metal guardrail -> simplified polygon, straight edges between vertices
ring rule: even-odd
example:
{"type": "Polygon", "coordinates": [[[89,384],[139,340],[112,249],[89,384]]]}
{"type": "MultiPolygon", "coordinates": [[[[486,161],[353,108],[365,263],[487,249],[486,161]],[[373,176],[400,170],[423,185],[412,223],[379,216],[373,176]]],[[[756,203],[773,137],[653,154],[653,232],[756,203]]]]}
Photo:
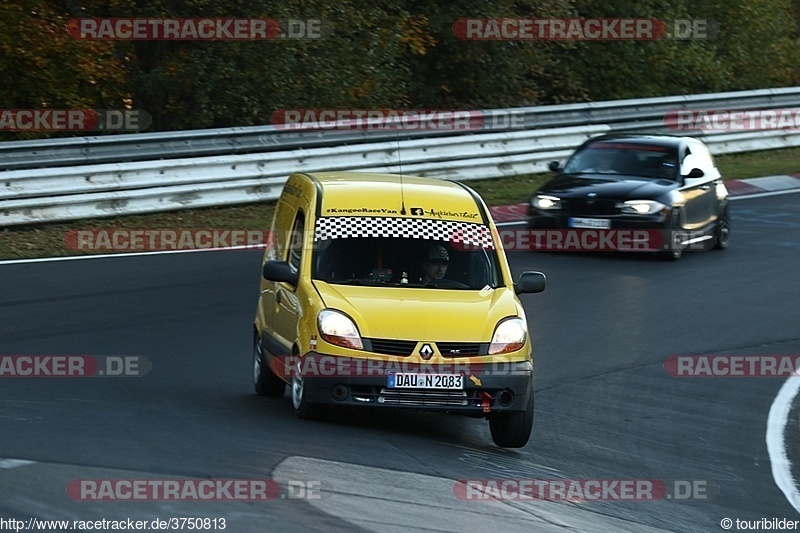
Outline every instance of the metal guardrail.
{"type": "MultiPolygon", "coordinates": [[[[398,139],[397,132],[382,132],[379,142],[367,132],[299,132],[281,131],[284,137],[272,138],[273,150],[266,152],[198,157],[152,160],[158,146],[163,148],[164,138],[150,146],[150,160],[5,171],[0,173],[0,226],[5,226],[238,204],[276,199],[291,172],[346,170],[407,173],[432,177],[465,180],[544,172],[549,161],[566,158],[581,142],[592,136],[612,131],[654,131],[667,129],[662,118],[666,112],[678,109],[677,101],[697,103],[701,97],[714,109],[732,109],[733,100],[745,101],[741,93],[728,93],[715,100],[710,96],[661,98],[656,106],[642,112],[643,100],[530,108],[528,117],[562,117],[567,123],[580,117],[566,118],[565,113],[595,113],[595,120],[606,119],[608,123],[460,135],[440,135],[433,139],[430,132],[421,132],[426,137],[398,139]],[[661,121],[651,121],[653,113],[661,113],[661,121]]],[[[795,146],[800,146],[800,135],[785,130],[697,134],[717,154],[795,146]]],[[[784,97],[800,98],[800,87],[792,90],[779,89],[755,92],[772,94],[773,103],[784,97]]],[[[197,142],[211,142],[213,130],[208,130],[197,142]]],[[[134,147],[131,142],[116,138],[120,146],[134,147]]],[[[791,103],[781,100],[781,106],[792,107],[791,103]]],[[[184,132],[189,138],[198,132],[184,132]]],[[[112,152],[105,152],[101,157],[110,157],[112,152]]]]}
{"type": "MultiPolygon", "coordinates": [[[[0,142],[0,170],[58,167],[222,155],[261,153],[286,150],[290,148],[317,148],[405,139],[425,138],[475,133],[448,131],[294,131],[267,125],[219,129],[115,135],[76,138],[5,142],[0,142]]],[[[637,99],[491,110],[483,113],[514,113],[520,115],[525,129],[536,129],[605,124],[615,131],[667,131],[663,118],[668,111],[692,109],[725,109],[729,110],[766,109],[800,107],[800,86],[762,90],[637,99]]]]}
{"type": "Polygon", "coordinates": [[[100,165],[31,171],[6,171],[0,182],[0,226],[163,211],[187,208],[237,204],[277,199],[287,177],[293,172],[352,170],[368,172],[393,172],[459,179],[509,175],[542,171],[550,159],[566,156],[578,145],[591,136],[606,132],[609,126],[590,126],[531,131],[508,132],[440,138],[434,144],[428,139],[389,141],[337,147],[334,151],[327,148],[299,149],[261,154],[100,165]],[[401,153],[401,166],[397,156],[398,149],[401,153]]]}

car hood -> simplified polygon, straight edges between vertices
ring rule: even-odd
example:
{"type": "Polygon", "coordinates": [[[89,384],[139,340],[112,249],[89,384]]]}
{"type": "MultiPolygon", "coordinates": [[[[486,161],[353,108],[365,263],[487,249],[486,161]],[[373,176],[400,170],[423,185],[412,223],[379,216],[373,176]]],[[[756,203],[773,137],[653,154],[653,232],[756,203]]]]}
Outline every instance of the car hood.
{"type": "Polygon", "coordinates": [[[672,190],[677,189],[679,185],[677,182],[662,179],[658,180],[632,176],[619,175],[615,174],[611,177],[607,174],[563,174],[556,177],[538,190],[537,194],[551,194],[563,197],[584,197],[593,192],[598,199],[656,199],[672,190]]]}
{"type": "Polygon", "coordinates": [[[481,291],[391,287],[357,286],[331,284],[315,279],[314,284],[326,307],[339,310],[349,315],[355,321],[362,337],[428,341],[490,342],[495,326],[501,319],[511,316],[525,316],[511,288],[503,287],[481,291]]]}

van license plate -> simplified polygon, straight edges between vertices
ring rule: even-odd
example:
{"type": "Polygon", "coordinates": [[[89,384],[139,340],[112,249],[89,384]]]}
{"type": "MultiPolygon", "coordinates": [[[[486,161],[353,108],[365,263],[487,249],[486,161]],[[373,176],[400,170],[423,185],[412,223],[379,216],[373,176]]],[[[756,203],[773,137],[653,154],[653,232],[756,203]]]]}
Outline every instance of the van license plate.
{"type": "Polygon", "coordinates": [[[388,376],[388,388],[407,388],[430,389],[449,389],[462,390],[464,387],[463,380],[464,376],[460,374],[436,374],[414,373],[397,373],[388,376]]]}

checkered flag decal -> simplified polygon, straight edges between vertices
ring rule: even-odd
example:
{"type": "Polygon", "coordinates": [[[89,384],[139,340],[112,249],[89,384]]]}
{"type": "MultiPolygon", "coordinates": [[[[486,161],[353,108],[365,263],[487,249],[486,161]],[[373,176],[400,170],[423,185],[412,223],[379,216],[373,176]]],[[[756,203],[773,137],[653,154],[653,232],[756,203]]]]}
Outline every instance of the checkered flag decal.
{"type": "Polygon", "coordinates": [[[439,240],[471,247],[493,249],[494,246],[489,228],[481,224],[451,221],[409,218],[365,217],[351,217],[324,217],[317,219],[315,231],[315,241],[341,238],[374,237],[405,237],[418,239],[439,240]]]}

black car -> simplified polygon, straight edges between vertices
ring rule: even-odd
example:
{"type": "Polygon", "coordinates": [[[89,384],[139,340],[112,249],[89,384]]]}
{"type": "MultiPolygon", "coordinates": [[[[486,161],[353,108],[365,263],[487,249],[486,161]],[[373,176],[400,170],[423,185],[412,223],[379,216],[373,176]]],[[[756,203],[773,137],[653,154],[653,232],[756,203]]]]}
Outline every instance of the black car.
{"type": "Polygon", "coordinates": [[[728,195],[720,174],[707,147],[698,139],[665,135],[617,134],[591,138],[577,149],[562,169],[557,161],[550,163],[550,169],[558,174],[538,189],[531,200],[529,209],[530,227],[534,230],[642,230],[638,234],[657,234],[662,236],[656,248],[665,259],[678,260],[684,250],[726,248],[729,242],[730,222],[728,195]]]}

